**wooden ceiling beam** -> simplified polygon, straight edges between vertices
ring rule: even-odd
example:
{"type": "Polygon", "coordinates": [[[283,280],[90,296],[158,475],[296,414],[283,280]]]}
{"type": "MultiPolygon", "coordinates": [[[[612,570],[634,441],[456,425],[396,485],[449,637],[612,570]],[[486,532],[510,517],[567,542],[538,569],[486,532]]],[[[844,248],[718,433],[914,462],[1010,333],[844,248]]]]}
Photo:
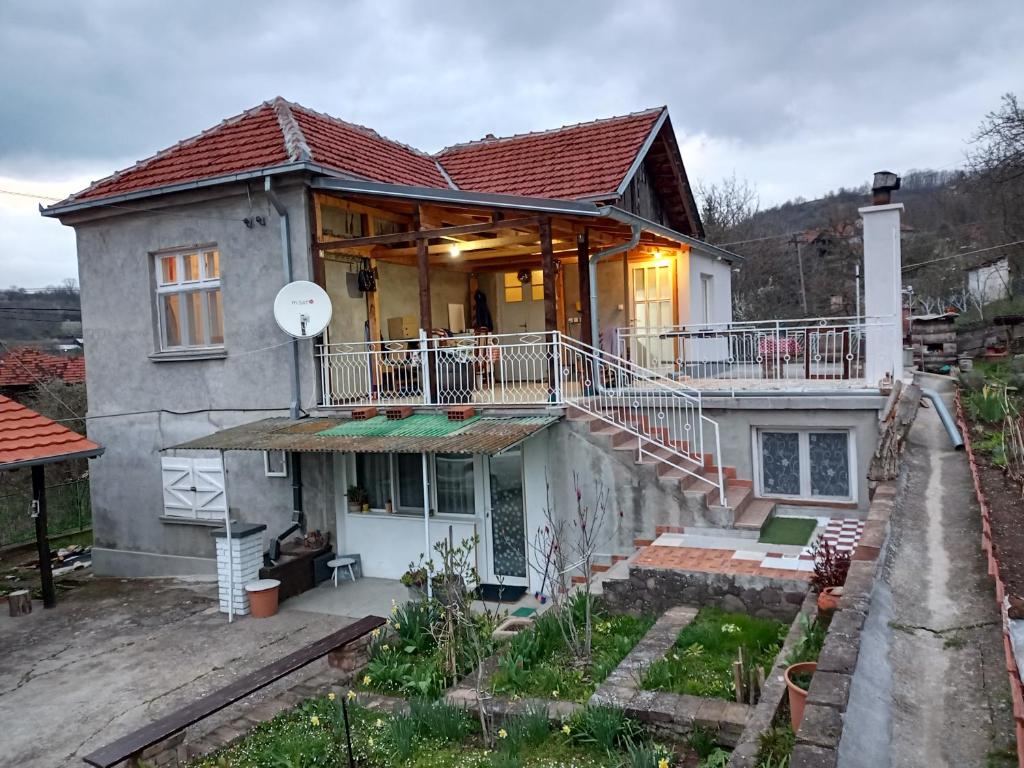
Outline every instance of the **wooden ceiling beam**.
{"type": "MultiPolygon", "coordinates": [[[[436,244],[428,246],[428,254],[448,254],[452,246],[457,246],[461,252],[471,252],[489,249],[496,249],[513,245],[521,245],[536,244],[537,235],[515,235],[491,238],[483,238],[471,240],[453,240],[447,243],[436,244]]],[[[417,252],[414,247],[389,248],[377,247],[374,254],[388,253],[398,256],[406,255],[417,252]]]]}
{"type": "Polygon", "coordinates": [[[373,236],[354,238],[325,238],[316,242],[314,247],[321,248],[347,249],[364,246],[373,246],[412,242],[437,238],[503,230],[521,227],[539,226],[539,217],[524,218],[429,229],[424,229],[373,236]]]}

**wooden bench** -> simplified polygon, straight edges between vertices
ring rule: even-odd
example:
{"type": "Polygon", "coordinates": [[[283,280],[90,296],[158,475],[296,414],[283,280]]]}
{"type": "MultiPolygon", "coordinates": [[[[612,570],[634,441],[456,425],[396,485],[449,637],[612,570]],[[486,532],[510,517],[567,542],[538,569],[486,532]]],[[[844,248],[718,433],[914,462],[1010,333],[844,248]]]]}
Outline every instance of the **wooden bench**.
{"type": "Polygon", "coordinates": [[[127,760],[138,759],[143,750],[170,737],[209,716],[293,672],[362,637],[385,624],[385,619],[375,616],[367,616],[295,652],[240,678],[234,682],[203,697],[184,707],[85,756],[83,761],[97,768],[110,768],[127,760]]]}

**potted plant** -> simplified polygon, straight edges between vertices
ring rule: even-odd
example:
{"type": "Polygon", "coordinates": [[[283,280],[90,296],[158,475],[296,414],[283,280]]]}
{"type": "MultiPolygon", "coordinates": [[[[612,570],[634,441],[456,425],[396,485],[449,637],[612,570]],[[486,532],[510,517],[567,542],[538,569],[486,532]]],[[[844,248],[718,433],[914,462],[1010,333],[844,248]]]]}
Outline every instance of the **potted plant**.
{"type": "Polygon", "coordinates": [[[814,557],[814,570],[811,580],[811,588],[818,592],[818,603],[819,611],[828,612],[834,611],[838,606],[851,562],[851,555],[849,551],[840,551],[823,539],[819,539],[813,546],[811,551],[814,557]]]}
{"type": "Polygon", "coordinates": [[[813,620],[806,614],[801,613],[800,620],[803,632],[801,639],[794,645],[786,659],[787,667],[784,674],[789,700],[792,728],[796,733],[802,720],[808,689],[817,665],[816,661],[824,643],[827,626],[821,614],[813,620]]]}
{"type": "Polygon", "coordinates": [[[348,500],[349,511],[354,513],[367,510],[369,498],[368,493],[364,488],[356,485],[348,486],[346,495],[348,500]]]}
{"type": "Polygon", "coordinates": [[[411,600],[423,600],[426,596],[426,587],[428,576],[428,569],[424,566],[417,566],[413,563],[410,563],[409,568],[404,572],[400,578],[401,583],[407,588],[411,600]]]}

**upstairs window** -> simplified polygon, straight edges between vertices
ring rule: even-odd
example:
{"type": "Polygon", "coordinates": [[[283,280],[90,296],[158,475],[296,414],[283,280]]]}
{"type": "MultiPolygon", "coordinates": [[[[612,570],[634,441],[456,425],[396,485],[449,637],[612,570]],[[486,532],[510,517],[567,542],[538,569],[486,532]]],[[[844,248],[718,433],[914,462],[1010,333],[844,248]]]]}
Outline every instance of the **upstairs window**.
{"type": "Polygon", "coordinates": [[[206,348],[223,346],[223,312],[218,252],[214,247],[170,253],[156,255],[156,295],[159,324],[160,347],[163,352],[194,348],[206,348]]]}

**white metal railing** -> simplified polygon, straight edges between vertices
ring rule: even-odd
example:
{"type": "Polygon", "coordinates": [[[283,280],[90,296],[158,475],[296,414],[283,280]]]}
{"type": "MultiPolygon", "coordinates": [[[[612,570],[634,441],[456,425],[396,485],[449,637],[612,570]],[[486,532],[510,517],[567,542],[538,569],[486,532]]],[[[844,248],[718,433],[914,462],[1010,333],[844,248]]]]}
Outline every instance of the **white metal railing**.
{"type": "Polygon", "coordinates": [[[865,330],[872,325],[888,325],[882,320],[842,317],[707,324],[653,328],[618,328],[618,354],[665,375],[694,383],[718,380],[768,382],[791,381],[856,381],[865,379],[865,330]]]}
{"type": "Polygon", "coordinates": [[[716,478],[705,473],[706,448],[714,445],[714,457],[721,456],[718,424],[702,414],[701,392],[622,357],[603,352],[557,332],[472,335],[433,339],[421,331],[419,338],[384,342],[350,342],[319,345],[316,352],[320,361],[322,406],[470,404],[493,405],[570,405],[613,425],[635,442],[639,460],[656,460],[717,489],[720,503],[726,505],[725,486],[720,460],[716,478]]]}

